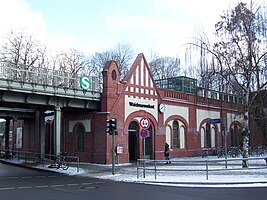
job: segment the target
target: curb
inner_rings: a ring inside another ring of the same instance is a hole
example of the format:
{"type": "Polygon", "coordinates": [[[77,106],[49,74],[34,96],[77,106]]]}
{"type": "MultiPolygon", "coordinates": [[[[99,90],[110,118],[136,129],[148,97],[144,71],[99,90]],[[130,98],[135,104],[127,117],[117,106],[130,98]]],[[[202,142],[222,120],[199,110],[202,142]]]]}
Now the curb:
{"type": "Polygon", "coordinates": [[[0,163],[2,163],[6,164],[20,167],[25,168],[37,170],[42,171],[48,171],[54,173],[62,173],[60,172],[54,171],[41,168],[33,167],[22,163],[18,163],[10,162],[6,160],[0,159],[0,163]]]}
{"type": "Polygon", "coordinates": [[[209,185],[207,186],[215,185],[213,186],[220,185],[240,185],[257,184],[266,184],[267,187],[267,181],[263,181],[257,182],[254,181],[250,182],[164,182],[148,181],[143,181],[143,183],[148,184],[171,184],[176,185],[174,184],[179,185],[194,185],[205,186],[209,185]]]}

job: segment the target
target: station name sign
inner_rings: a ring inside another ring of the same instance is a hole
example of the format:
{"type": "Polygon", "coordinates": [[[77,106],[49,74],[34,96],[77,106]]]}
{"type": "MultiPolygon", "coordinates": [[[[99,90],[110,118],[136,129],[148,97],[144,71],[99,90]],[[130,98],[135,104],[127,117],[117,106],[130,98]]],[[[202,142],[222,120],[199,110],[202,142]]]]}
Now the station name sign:
{"type": "Polygon", "coordinates": [[[154,105],[148,104],[142,104],[133,102],[129,102],[129,106],[137,107],[144,108],[148,108],[153,109],[156,107],[154,105]]]}

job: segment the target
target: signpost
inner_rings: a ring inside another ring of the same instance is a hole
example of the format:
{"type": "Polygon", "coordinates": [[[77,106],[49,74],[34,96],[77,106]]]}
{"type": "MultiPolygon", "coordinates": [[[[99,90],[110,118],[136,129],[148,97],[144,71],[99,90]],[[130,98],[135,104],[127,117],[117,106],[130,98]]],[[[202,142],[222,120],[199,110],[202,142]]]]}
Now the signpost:
{"type": "Polygon", "coordinates": [[[146,129],[148,129],[150,126],[150,120],[147,118],[143,118],[140,120],[140,124],[141,128],[146,129]]]}
{"type": "Polygon", "coordinates": [[[217,118],[215,119],[209,119],[208,122],[210,124],[219,124],[217,123],[223,124],[223,127],[222,127],[224,135],[224,144],[225,148],[224,146],[225,150],[225,161],[226,159],[225,164],[227,169],[227,144],[226,129],[226,120],[223,118],[217,118]]]}
{"type": "Polygon", "coordinates": [[[222,123],[224,122],[224,119],[222,118],[217,118],[215,119],[209,119],[208,122],[209,124],[213,124],[222,123]]]}
{"type": "Polygon", "coordinates": [[[148,135],[148,130],[144,129],[143,128],[140,132],[140,136],[143,138],[146,138],[148,135]]]}
{"type": "Polygon", "coordinates": [[[150,127],[150,120],[147,118],[142,118],[140,121],[140,125],[142,129],[140,133],[140,134],[143,139],[143,159],[145,156],[145,138],[148,136],[149,132],[147,129],[150,127]]]}

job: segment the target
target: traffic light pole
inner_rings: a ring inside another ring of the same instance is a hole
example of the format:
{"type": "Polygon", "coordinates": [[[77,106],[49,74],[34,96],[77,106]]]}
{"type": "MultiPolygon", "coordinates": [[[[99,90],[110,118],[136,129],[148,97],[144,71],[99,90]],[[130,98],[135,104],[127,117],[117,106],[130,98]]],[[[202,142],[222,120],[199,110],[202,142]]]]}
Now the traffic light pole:
{"type": "Polygon", "coordinates": [[[112,135],[112,151],[111,149],[112,157],[112,174],[115,175],[115,134],[117,134],[117,120],[116,118],[112,118],[112,119],[107,120],[107,126],[109,134],[110,135],[112,135]]]}

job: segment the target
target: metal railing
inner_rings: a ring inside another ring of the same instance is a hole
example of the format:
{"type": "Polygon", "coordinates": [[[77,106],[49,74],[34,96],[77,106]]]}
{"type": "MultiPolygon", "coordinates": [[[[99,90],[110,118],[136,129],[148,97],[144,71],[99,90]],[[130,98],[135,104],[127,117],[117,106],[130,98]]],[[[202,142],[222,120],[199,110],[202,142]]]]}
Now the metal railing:
{"type": "MultiPolygon", "coordinates": [[[[83,75],[81,74],[66,72],[58,70],[54,70],[46,68],[39,68],[31,66],[20,64],[15,65],[15,64],[8,62],[0,62],[0,79],[7,80],[10,82],[19,82],[22,86],[24,82],[25,83],[38,84],[38,85],[58,87],[67,88],[77,90],[81,90],[79,81],[79,78],[83,75]]],[[[97,77],[90,76],[91,84],[90,91],[101,92],[101,86],[100,79],[97,77]]]]}
{"type": "Polygon", "coordinates": [[[1,158],[13,160],[16,159],[19,161],[23,161],[23,164],[26,165],[39,165],[43,167],[48,166],[54,163],[55,163],[56,159],[58,158],[62,160],[63,157],[65,157],[65,162],[66,162],[70,165],[76,166],[78,173],[80,170],[80,162],[79,157],[75,156],[62,155],[48,154],[42,154],[37,152],[27,151],[17,151],[1,149],[1,158]]]}
{"type": "Polygon", "coordinates": [[[159,160],[137,159],[137,178],[139,178],[139,170],[142,170],[143,174],[144,179],[147,171],[154,171],[154,176],[157,180],[157,173],[165,171],[174,172],[184,171],[185,172],[205,172],[206,180],[208,180],[210,172],[214,172],[240,170],[249,169],[247,170],[254,169],[263,169],[267,168],[267,160],[266,156],[262,157],[241,158],[215,159],[200,159],[188,160],[184,159],[175,160],[171,160],[172,165],[168,165],[168,167],[165,166],[166,160],[159,160]],[[265,160],[264,164],[257,164],[251,165],[247,168],[242,168],[242,162],[245,160],[249,161],[256,160],[265,160]],[[241,161],[240,164],[235,161],[241,161]],[[228,168],[229,165],[232,168],[228,168]]]}

